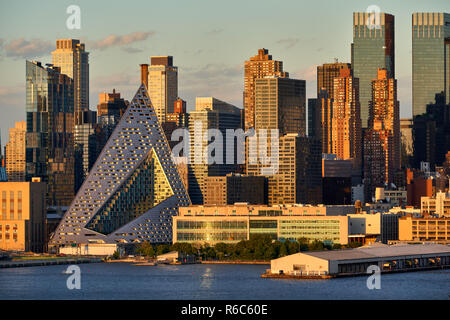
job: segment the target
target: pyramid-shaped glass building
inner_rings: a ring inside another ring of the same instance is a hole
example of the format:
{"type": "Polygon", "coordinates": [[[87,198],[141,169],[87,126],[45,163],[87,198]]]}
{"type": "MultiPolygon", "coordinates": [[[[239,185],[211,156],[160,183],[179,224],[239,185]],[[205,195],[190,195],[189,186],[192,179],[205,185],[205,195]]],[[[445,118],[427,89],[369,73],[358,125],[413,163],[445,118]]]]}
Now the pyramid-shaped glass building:
{"type": "Polygon", "coordinates": [[[108,141],[53,235],[49,243],[51,247],[85,243],[129,243],[147,241],[154,243],[168,243],[172,241],[172,216],[177,214],[177,207],[190,205],[189,197],[172,157],[169,146],[148,95],[145,85],[142,84],[108,141]]]}

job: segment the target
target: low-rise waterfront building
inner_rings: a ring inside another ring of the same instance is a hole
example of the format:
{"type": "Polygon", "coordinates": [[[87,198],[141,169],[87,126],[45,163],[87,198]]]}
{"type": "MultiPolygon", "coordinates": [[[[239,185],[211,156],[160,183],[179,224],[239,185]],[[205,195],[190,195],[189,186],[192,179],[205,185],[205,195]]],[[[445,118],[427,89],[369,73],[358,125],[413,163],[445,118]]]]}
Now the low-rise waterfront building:
{"type": "Polygon", "coordinates": [[[362,247],[354,249],[349,249],[326,251],[306,252],[302,252],[272,260],[270,272],[277,275],[295,275],[299,276],[304,275],[349,275],[366,274],[368,267],[374,265],[379,267],[382,272],[397,271],[410,271],[419,269],[426,269],[450,266],[450,247],[445,245],[431,244],[423,245],[379,245],[368,247],[362,247]]]}

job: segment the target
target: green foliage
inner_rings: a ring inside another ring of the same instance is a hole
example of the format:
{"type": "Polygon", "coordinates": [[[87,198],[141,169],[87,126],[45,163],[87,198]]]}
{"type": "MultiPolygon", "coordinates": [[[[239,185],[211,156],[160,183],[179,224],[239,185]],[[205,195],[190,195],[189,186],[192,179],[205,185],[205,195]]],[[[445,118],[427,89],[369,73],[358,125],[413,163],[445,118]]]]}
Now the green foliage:
{"type": "Polygon", "coordinates": [[[309,245],[309,250],[314,251],[319,251],[324,250],[324,246],[323,242],[317,240],[313,240],[309,245]]]}
{"type": "Polygon", "coordinates": [[[177,251],[184,254],[191,255],[197,254],[197,250],[189,243],[181,242],[177,242],[170,247],[170,251],[177,251]]]}
{"type": "Polygon", "coordinates": [[[158,245],[156,248],[156,255],[160,255],[170,252],[170,246],[166,244],[161,244],[163,245],[158,245]]]}
{"type": "Polygon", "coordinates": [[[145,241],[145,242],[140,243],[136,249],[136,253],[142,255],[146,257],[154,257],[155,255],[155,251],[153,247],[149,242],[145,241]]]}
{"type": "MultiPolygon", "coordinates": [[[[197,246],[184,242],[178,242],[172,245],[165,244],[154,246],[147,242],[140,243],[136,250],[137,253],[148,257],[152,257],[166,253],[170,251],[176,251],[188,255],[194,255],[200,257],[204,260],[212,259],[215,260],[232,260],[255,261],[267,261],[303,251],[312,251],[340,249],[344,247],[339,244],[331,244],[331,242],[324,242],[316,240],[310,242],[305,238],[301,238],[296,240],[275,241],[268,235],[252,235],[250,239],[231,244],[225,243],[218,243],[214,246],[207,244],[197,246]]],[[[360,246],[360,243],[353,243],[348,246],[355,247],[360,246]]]]}
{"type": "Polygon", "coordinates": [[[351,242],[353,243],[349,243],[349,247],[352,248],[356,248],[362,246],[362,243],[360,242],[351,242]]]}
{"type": "Polygon", "coordinates": [[[112,256],[112,258],[116,260],[119,259],[120,259],[120,255],[118,251],[117,250],[115,251],[114,252],[112,256]]]}

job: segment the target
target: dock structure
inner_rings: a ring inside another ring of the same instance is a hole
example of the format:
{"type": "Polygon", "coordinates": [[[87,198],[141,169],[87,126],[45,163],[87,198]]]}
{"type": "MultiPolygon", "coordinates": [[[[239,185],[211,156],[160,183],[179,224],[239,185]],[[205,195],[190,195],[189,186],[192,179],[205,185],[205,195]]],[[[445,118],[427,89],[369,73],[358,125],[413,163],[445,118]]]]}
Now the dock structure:
{"type": "Polygon", "coordinates": [[[350,249],[323,251],[302,252],[276,259],[271,260],[271,266],[262,277],[278,278],[323,279],[338,277],[349,276],[367,275],[369,266],[377,266],[382,273],[387,273],[404,272],[446,268],[450,268],[450,246],[438,244],[396,245],[389,246],[380,244],[380,245],[350,249]]]}

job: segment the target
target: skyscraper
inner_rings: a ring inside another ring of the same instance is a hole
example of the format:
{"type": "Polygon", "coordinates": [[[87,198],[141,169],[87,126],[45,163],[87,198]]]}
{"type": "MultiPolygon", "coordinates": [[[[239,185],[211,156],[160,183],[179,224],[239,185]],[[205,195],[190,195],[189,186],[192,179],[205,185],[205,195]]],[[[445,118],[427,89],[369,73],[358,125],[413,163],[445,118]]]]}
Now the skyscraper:
{"type": "Polygon", "coordinates": [[[61,68],[61,73],[66,75],[73,79],[74,87],[74,111],[84,111],[89,109],[89,53],[85,51],[85,44],[81,44],[79,40],[71,39],[58,39],[56,42],[56,50],[52,52],[52,64],[61,68]]]}
{"type": "Polygon", "coordinates": [[[412,14],[412,88],[413,110],[413,117],[425,113],[427,104],[432,104],[435,100],[435,95],[444,92],[445,94],[445,99],[444,103],[450,103],[450,14],[446,13],[427,13],[421,12],[412,14]]]}
{"type": "Polygon", "coordinates": [[[104,132],[105,136],[104,144],[106,142],[117,124],[126,110],[128,105],[128,101],[121,98],[120,94],[114,88],[112,93],[108,93],[104,92],[99,94],[99,103],[97,106],[97,122],[101,127],[104,132]]]}
{"type": "Polygon", "coordinates": [[[43,182],[47,182],[47,204],[54,206],[68,206],[72,200],[74,195],[74,178],[73,127],[74,123],[73,94],[73,80],[68,76],[60,73],[60,67],[51,66],[43,67],[40,62],[34,62],[26,61],[26,119],[27,123],[26,146],[26,180],[30,182],[32,177],[41,177],[43,182]]]}
{"type": "Polygon", "coordinates": [[[373,197],[375,188],[382,187],[386,184],[393,183],[396,172],[400,167],[400,134],[399,103],[397,99],[397,83],[395,78],[389,78],[387,69],[379,69],[377,79],[372,80],[372,99],[369,103],[370,107],[369,128],[366,130],[364,140],[364,179],[366,199],[373,197]]]}
{"type": "Polygon", "coordinates": [[[15,128],[9,128],[9,141],[6,145],[6,170],[8,177],[8,181],[12,181],[17,182],[25,181],[26,170],[26,161],[25,157],[26,143],[26,121],[15,122],[15,128]]]}
{"type": "Polygon", "coordinates": [[[318,102],[317,111],[319,119],[319,125],[316,126],[316,137],[322,141],[322,152],[327,154],[332,153],[332,126],[333,104],[333,97],[329,95],[327,90],[321,89],[318,94],[318,102]]]}
{"type": "Polygon", "coordinates": [[[387,70],[389,78],[395,78],[395,71],[394,20],[394,16],[386,13],[378,13],[356,12],[353,15],[353,40],[351,52],[351,65],[354,77],[359,79],[362,128],[367,128],[369,116],[369,102],[371,99],[371,81],[377,77],[377,68],[383,68],[387,70]]]}
{"type": "Polygon", "coordinates": [[[268,55],[268,49],[258,49],[258,54],[252,57],[247,61],[245,61],[244,72],[244,112],[245,130],[255,127],[255,81],[259,78],[263,78],[267,76],[276,75],[280,77],[287,77],[290,75],[286,72],[283,72],[283,63],[280,61],[272,60],[272,55],[268,55]]]}
{"type": "MultiPolygon", "coordinates": [[[[202,204],[205,190],[205,179],[209,176],[225,176],[226,174],[236,172],[238,168],[236,156],[236,152],[234,152],[234,160],[232,164],[226,162],[227,157],[228,147],[223,147],[223,151],[221,159],[223,163],[207,163],[205,157],[208,153],[208,147],[209,141],[213,139],[209,134],[208,129],[217,129],[222,133],[223,139],[223,145],[225,145],[226,133],[226,129],[237,129],[241,127],[241,113],[239,108],[215,98],[211,97],[196,97],[196,110],[189,113],[190,151],[190,160],[188,176],[189,187],[188,188],[190,197],[193,204],[202,204]],[[203,138],[208,135],[207,139],[203,138]]],[[[237,151],[234,145],[234,151],[237,151]]]]}
{"type": "Polygon", "coordinates": [[[255,117],[254,126],[258,139],[255,148],[251,148],[248,140],[246,151],[246,174],[256,176],[263,175],[267,177],[268,185],[268,204],[300,203],[319,203],[321,199],[321,147],[319,139],[306,137],[305,114],[305,81],[274,75],[255,79],[255,117]],[[267,144],[263,142],[262,130],[267,130],[267,144]],[[279,138],[274,140],[271,130],[278,130],[279,138]],[[279,150],[271,150],[277,146],[279,150]],[[265,154],[267,159],[261,156],[265,154]]]}
{"type": "Polygon", "coordinates": [[[170,243],[172,239],[172,216],[176,215],[178,206],[190,206],[190,201],[173,160],[157,117],[147,93],[146,87],[142,84],[117,126],[72,203],[50,241],[50,246],[60,246],[92,242],[113,243],[133,243],[145,241],[152,243],[170,243]]]}
{"type": "Polygon", "coordinates": [[[331,130],[331,153],[337,155],[337,157],[343,160],[352,159],[354,160],[355,167],[360,167],[361,161],[362,134],[361,127],[359,92],[359,79],[352,76],[350,69],[341,69],[340,76],[334,78],[334,91],[332,111],[331,130]]]}
{"type": "Polygon", "coordinates": [[[175,100],[178,98],[178,68],[173,65],[173,56],[151,56],[151,64],[148,68],[148,89],[149,95],[158,117],[161,124],[165,121],[167,113],[173,113],[175,100]]]}

